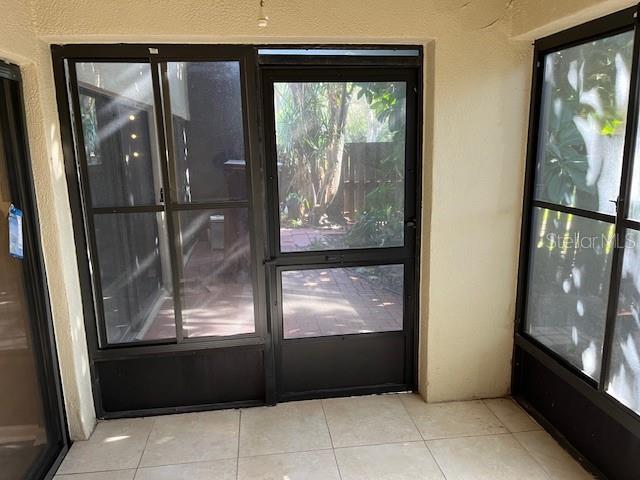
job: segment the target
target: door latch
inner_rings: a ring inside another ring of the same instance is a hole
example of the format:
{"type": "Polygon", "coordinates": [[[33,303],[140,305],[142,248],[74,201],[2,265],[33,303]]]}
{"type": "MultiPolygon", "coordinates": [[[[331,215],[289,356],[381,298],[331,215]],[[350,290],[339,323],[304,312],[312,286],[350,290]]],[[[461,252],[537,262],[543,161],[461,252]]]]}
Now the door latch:
{"type": "Polygon", "coordinates": [[[609,200],[609,202],[614,204],[616,209],[616,213],[618,213],[618,211],[620,200],[618,197],[617,199],[613,200],[609,200]]]}
{"type": "Polygon", "coordinates": [[[268,265],[273,263],[276,259],[275,257],[271,256],[267,257],[266,257],[262,260],[262,264],[264,265],[268,265]]]}
{"type": "Polygon", "coordinates": [[[624,202],[622,197],[618,197],[617,199],[613,200],[609,200],[609,202],[613,203],[615,206],[615,212],[616,210],[615,219],[615,223],[617,226],[619,219],[624,212],[624,210],[623,206],[624,202]]]}

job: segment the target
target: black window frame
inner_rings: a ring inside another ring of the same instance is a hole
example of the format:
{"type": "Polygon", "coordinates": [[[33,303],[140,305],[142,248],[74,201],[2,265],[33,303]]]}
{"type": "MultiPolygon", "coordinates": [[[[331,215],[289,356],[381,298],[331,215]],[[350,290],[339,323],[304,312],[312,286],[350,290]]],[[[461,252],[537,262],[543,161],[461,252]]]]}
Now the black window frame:
{"type": "Polygon", "coordinates": [[[266,310],[259,300],[266,287],[259,274],[259,266],[263,258],[256,236],[251,236],[251,247],[255,252],[252,268],[252,284],[254,295],[255,332],[244,334],[188,338],[183,332],[181,309],[182,297],[180,286],[179,233],[175,225],[175,215],[182,211],[205,210],[224,208],[247,208],[252,231],[262,229],[260,215],[254,214],[250,206],[260,204],[258,171],[260,155],[253,138],[247,132],[255,130],[250,125],[254,120],[252,97],[255,91],[252,87],[255,66],[252,47],[233,45],[219,46],[213,49],[195,45],[163,45],[159,55],[157,45],[53,45],[54,69],[58,75],[64,72],[66,92],[57,91],[59,104],[69,104],[68,111],[59,110],[61,125],[71,125],[71,130],[62,128],[63,143],[70,141],[74,147],[73,158],[75,170],[71,179],[70,165],[65,161],[70,198],[73,210],[78,209],[82,214],[82,222],[74,217],[74,231],[76,235],[76,250],[81,272],[81,284],[91,286],[82,289],[85,319],[91,318],[86,324],[91,352],[99,359],[109,350],[119,350],[121,354],[161,351],[183,351],[193,348],[210,348],[264,344],[267,335],[266,310]],[[150,205],[111,207],[92,207],[81,119],[69,112],[79,112],[78,86],[75,65],[83,62],[106,63],[137,63],[150,65],[155,107],[153,123],[158,144],[161,175],[165,201],[150,205]],[[174,175],[170,168],[175,160],[171,124],[165,120],[171,113],[166,67],[167,63],[174,62],[199,62],[234,61],[239,63],[242,100],[245,156],[256,161],[250,161],[246,176],[248,197],[244,200],[180,203],[175,195],[174,175]],[[100,271],[93,218],[95,214],[146,213],[144,212],[164,213],[168,236],[172,236],[170,256],[176,329],[175,338],[117,343],[109,343],[106,336],[104,312],[99,274],[90,274],[100,271]]]}
{"type": "MultiPolygon", "coordinates": [[[[596,454],[598,445],[574,447],[573,443],[579,443],[575,431],[586,437],[616,430],[610,441],[623,449],[630,448],[631,443],[640,441],[640,415],[621,403],[606,391],[624,252],[624,242],[617,242],[613,249],[610,283],[607,299],[601,372],[598,380],[593,379],[526,332],[526,309],[531,251],[533,214],[536,207],[547,208],[554,212],[573,213],[592,220],[602,220],[615,225],[616,240],[623,238],[627,228],[640,229],[640,223],[627,218],[630,191],[640,110],[640,24],[638,20],[639,7],[635,6],[538,40],[534,43],[531,93],[524,184],[515,316],[514,349],[512,375],[512,394],[560,441],[597,473],[620,474],[609,463],[608,453],[596,454]],[[622,172],[616,214],[612,215],[555,204],[534,199],[536,167],[539,145],[539,128],[541,116],[545,58],[548,54],[617,34],[632,31],[634,39],[629,95],[622,162],[622,172]],[[556,418],[585,415],[583,425],[572,427],[547,419],[557,414],[556,418]],[[557,380],[567,388],[561,396],[559,388],[543,385],[547,380],[551,384],[557,380]],[[567,392],[574,394],[586,404],[576,402],[574,407],[567,392]],[[593,425],[588,421],[595,412],[608,420],[595,419],[593,425]],[[620,425],[627,430],[624,434],[615,429],[620,425]],[[586,461],[582,455],[590,456],[586,461]],[[540,385],[531,387],[537,381],[540,385]]],[[[616,460],[621,470],[638,464],[637,460],[629,458],[625,461],[616,460]]]]}

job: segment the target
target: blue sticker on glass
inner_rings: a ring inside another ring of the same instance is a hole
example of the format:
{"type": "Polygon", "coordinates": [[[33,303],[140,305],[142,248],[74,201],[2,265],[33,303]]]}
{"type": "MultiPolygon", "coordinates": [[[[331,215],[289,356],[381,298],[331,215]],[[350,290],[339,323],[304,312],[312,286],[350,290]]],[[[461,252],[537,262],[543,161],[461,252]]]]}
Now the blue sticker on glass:
{"type": "Polygon", "coordinates": [[[22,228],[23,212],[12,204],[10,207],[8,216],[9,244],[9,254],[13,257],[19,259],[23,259],[23,232],[22,228]]]}

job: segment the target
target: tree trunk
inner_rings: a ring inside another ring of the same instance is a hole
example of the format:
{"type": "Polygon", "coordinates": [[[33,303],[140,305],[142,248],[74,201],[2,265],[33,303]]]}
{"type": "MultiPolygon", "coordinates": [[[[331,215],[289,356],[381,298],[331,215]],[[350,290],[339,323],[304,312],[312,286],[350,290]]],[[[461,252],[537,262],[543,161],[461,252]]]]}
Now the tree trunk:
{"type": "Polygon", "coordinates": [[[329,111],[329,137],[325,153],[325,169],[318,197],[320,202],[316,207],[314,218],[318,219],[325,214],[336,198],[340,186],[345,142],[345,127],[351,94],[354,86],[349,86],[344,82],[338,85],[328,84],[327,92],[329,111]]]}

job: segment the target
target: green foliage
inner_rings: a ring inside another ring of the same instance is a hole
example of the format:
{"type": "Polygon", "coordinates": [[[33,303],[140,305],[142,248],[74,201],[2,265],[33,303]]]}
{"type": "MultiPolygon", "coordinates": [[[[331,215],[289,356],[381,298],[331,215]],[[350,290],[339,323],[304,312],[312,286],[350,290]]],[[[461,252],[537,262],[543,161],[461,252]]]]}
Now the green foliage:
{"type": "MultiPolygon", "coordinates": [[[[404,224],[404,194],[404,182],[381,184],[365,196],[365,210],[359,213],[355,223],[344,238],[345,244],[350,247],[369,245],[388,246],[397,246],[403,244],[404,224]]],[[[393,142],[390,153],[380,161],[378,177],[386,179],[404,179],[404,156],[406,121],[405,83],[364,83],[358,93],[358,98],[364,97],[380,122],[387,122],[393,142]]]]}
{"type": "Polygon", "coordinates": [[[576,124],[578,119],[598,125],[598,133],[607,141],[624,134],[627,103],[618,105],[620,89],[629,88],[621,82],[626,78],[619,78],[621,65],[615,63],[618,55],[627,73],[630,67],[633,38],[632,34],[623,34],[598,40],[550,54],[546,59],[545,70],[545,94],[542,114],[547,120],[542,122],[540,131],[541,143],[544,147],[538,177],[538,188],[545,200],[561,204],[574,204],[578,202],[584,208],[597,209],[598,197],[595,180],[601,171],[592,172],[592,181],[586,182],[589,166],[586,142],[576,124]]]}
{"type": "Polygon", "coordinates": [[[351,84],[323,82],[311,83],[276,83],[275,88],[278,161],[281,163],[279,176],[282,180],[280,186],[281,195],[287,198],[293,193],[299,196],[299,201],[305,208],[307,214],[317,208],[320,212],[318,217],[327,209],[327,200],[326,189],[338,160],[335,155],[331,155],[332,149],[342,134],[339,116],[343,107],[348,106],[352,88],[351,84]]]}
{"type": "Polygon", "coordinates": [[[376,245],[382,247],[402,245],[404,222],[402,212],[391,206],[383,208],[367,210],[361,214],[356,222],[345,236],[344,243],[349,247],[355,247],[376,245]]]}
{"type": "Polygon", "coordinates": [[[85,150],[87,161],[89,165],[101,164],[100,153],[100,144],[98,134],[98,128],[96,104],[96,99],[92,96],[80,94],[81,108],[81,119],[84,136],[85,150]]]}
{"type": "Polygon", "coordinates": [[[397,245],[402,244],[403,232],[404,174],[406,98],[405,82],[339,83],[276,83],[275,94],[280,197],[284,199],[281,205],[281,220],[292,226],[307,224],[333,226],[350,223],[351,227],[342,239],[335,237],[336,246],[397,245]],[[337,191],[328,192],[328,184],[341,184],[343,154],[340,145],[348,141],[355,142],[382,143],[389,145],[385,155],[368,159],[367,169],[375,168],[375,177],[383,181],[366,195],[363,208],[350,218],[343,218],[341,194],[331,209],[337,191]]]}
{"type": "Polygon", "coordinates": [[[595,194],[595,186],[587,186],[586,181],[586,175],[588,167],[586,147],[583,139],[573,120],[573,112],[567,108],[562,108],[559,114],[552,114],[545,136],[544,143],[546,147],[543,167],[541,168],[542,180],[546,188],[546,194],[550,200],[556,203],[570,203],[577,188],[592,195],[595,194]]]}
{"type": "Polygon", "coordinates": [[[618,128],[624,124],[623,120],[619,118],[613,118],[609,119],[604,119],[602,122],[601,134],[607,136],[611,136],[615,134],[621,130],[618,128]]]}
{"type": "Polygon", "coordinates": [[[405,100],[406,96],[405,85],[403,82],[377,82],[361,84],[357,97],[360,98],[365,97],[369,105],[375,113],[379,122],[384,123],[388,123],[389,129],[392,133],[393,137],[392,141],[403,141],[405,129],[405,100]]]}

